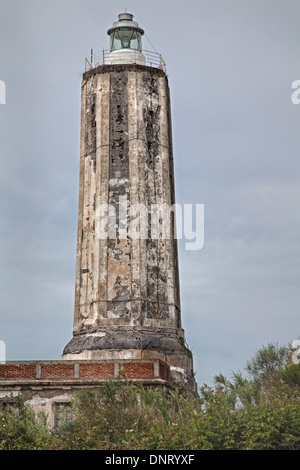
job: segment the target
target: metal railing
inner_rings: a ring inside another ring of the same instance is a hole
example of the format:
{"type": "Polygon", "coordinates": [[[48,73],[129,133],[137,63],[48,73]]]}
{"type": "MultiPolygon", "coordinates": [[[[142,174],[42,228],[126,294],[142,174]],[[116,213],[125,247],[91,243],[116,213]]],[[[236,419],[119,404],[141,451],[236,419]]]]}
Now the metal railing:
{"type": "MultiPolygon", "coordinates": [[[[110,50],[103,49],[102,52],[95,53],[91,49],[91,54],[89,58],[85,57],[85,71],[88,71],[94,68],[102,65],[109,64],[108,59],[108,55],[110,54],[110,50]]],[[[151,67],[162,69],[166,74],[166,64],[161,55],[155,52],[144,50],[142,52],[144,56],[146,61],[145,65],[151,67]]]]}

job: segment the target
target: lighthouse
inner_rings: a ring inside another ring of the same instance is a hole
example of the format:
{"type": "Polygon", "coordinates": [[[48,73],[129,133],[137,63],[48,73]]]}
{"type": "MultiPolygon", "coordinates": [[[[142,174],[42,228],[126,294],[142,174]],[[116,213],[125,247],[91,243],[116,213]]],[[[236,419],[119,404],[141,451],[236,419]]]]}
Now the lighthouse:
{"type": "Polygon", "coordinates": [[[102,53],[100,62],[89,63],[81,82],[81,131],[79,193],[73,337],[63,350],[62,361],[131,361],[145,359],[157,359],[170,366],[171,380],[195,390],[192,355],[186,344],[181,315],[177,244],[175,226],[175,198],[170,95],[164,60],[159,54],[144,51],[142,45],[144,31],[129,13],[122,13],[107,32],[110,39],[110,50],[102,53]]]}
{"type": "Polygon", "coordinates": [[[12,361],[0,363],[0,408],[14,404],[14,397],[21,393],[26,403],[32,406],[37,416],[42,411],[47,414],[50,428],[59,426],[62,411],[80,390],[98,388],[108,381],[126,380],[144,386],[178,388],[198,393],[194,377],[192,352],[187,347],[181,315],[175,209],[175,195],[170,97],[165,63],[160,54],[147,51],[142,47],[143,30],[129,13],[122,13],[108,31],[111,48],[86,60],[81,87],[81,126],[78,218],[73,334],[58,360],[12,361]]]}

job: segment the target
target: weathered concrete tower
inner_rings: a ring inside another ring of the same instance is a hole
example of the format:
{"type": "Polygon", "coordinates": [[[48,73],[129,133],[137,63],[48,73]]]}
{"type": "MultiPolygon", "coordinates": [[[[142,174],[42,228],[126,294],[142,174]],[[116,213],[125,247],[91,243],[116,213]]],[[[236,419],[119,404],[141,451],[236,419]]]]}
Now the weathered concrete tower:
{"type": "Polygon", "coordinates": [[[142,50],[142,36],[144,32],[128,13],[124,13],[108,32],[110,39],[110,53],[104,57],[101,65],[92,67],[82,75],[80,179],[74,325],[73,338],[64,349],[62,360],[120,360],[148,358],[158,358],[171,365],[171,376],[175,382],[182,382],[194,390],[192,355],[185,345],[184,332],[181,325],[177,244],[174,234],[174,215],[172,211],[167,212],[170,218],[158,211],[157,207],[171,208],[174,203],[174,180],[170,102],[168,81],[160,55],[156,64],[150,64],[142,50]]]}

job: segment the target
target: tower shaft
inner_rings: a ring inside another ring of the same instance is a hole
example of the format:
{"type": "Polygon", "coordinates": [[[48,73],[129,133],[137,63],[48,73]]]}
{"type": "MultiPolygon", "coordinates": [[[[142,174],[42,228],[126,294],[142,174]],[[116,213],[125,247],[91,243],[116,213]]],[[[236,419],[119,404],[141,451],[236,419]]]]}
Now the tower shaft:
{"type": "MultiPolygon", "coordinates": [[[[167,76],[162,69],[135,63],[135,51],[125,48],[115,52],[126,51],[126,62],[117,64],[112,61],[85,72],[82,79],[80,173],[75,298],[73,338],[65,347],[62,358],[68,360],[128,360],[146,358],[161,359],[170,365],[174,380],[188,382],[190,388],[194,388],[192,356],[186,347],[181,322],[177,243],[175,232],[175,201],[170,96],[167,76]],[[132,63],[128,63],[127,59],[131,54],[132,63]]],[[[119,31],[119,23],[109,31],[113,36],[112,44],[123,39],[128,44],[128,32],[123,22],[119,31]]],[[[134,34],[141,34],[141,30],[134,26],[134,34]]]]}
{"type": "Polygon", "coordinates": [[[128,228],[138,224],[133,209],[145,208],[150,217],[158,206],[169,208],[174,204],[174,188],[169,93],[166,75],[160,70],[136,66],[103,66],[100,72],[86,76],[82,84],[82,111],[80,185],[79,205],[74,333],[78,334],[104,327],[171,328],[175,330],[181,328],[176,240],[174,240],[174,213],[170,213],[170,239],[163,238],[162,223],[157,225],[157,233],[150,233],[152,225],[147,221],[147,238],[131,237],[128,228]],[[99,231],[106,203],[115,208],[117,230],[115,238],[103,239],[99,231]]]}

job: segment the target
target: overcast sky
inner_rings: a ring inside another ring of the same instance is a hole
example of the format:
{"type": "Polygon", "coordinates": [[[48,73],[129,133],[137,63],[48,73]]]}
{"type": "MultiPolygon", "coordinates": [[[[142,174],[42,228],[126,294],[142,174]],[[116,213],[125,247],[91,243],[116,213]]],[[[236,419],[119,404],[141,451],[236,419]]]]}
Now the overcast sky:
{"type": "Polygon", "coordinates": [[[152,50],[151,44],[165,58],[171,93],[176,194],[178,204],[205,204],[205,244],[201,251],[186,251],[184,241],[179,242],[182,319],[188,345],[193,351],[198,384],[212,383],[213,376],[220,372],[229,377],[232,371],[242,370],[247,360],[260,347],[270,342],[284,344],[299,338],[300,198],[300,106],[292,103],[292,81],[300,79],[299,44],[300,0],[154,0],[150,2],[133,0],[0,0],[0,79],[6,83],[6,105],[0,105],[0,230],[1,244],[0,267],[0,339],[6,343],[7,360],[59,359],[63,349],[72,336],[79,171],[80,86],[85,56],[109,46],[107,30],[126,7],[145,30],[144,49],[152,50]]]}

